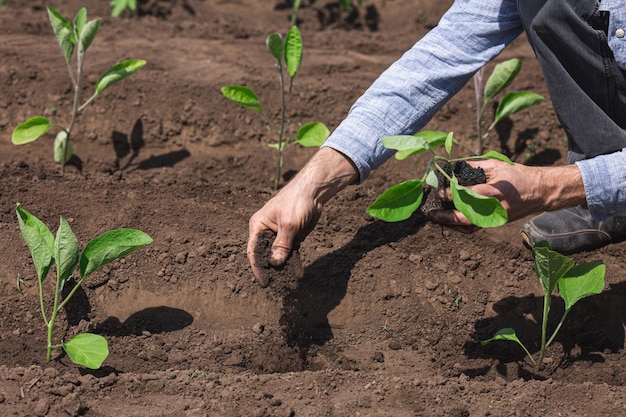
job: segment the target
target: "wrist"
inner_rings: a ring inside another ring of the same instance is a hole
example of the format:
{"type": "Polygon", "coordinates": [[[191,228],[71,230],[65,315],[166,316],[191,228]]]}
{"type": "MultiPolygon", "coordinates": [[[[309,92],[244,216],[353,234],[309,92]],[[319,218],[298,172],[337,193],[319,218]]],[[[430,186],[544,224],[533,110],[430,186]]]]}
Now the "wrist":
{"type": "Polygon", "coordinates": [[[317,205],[322,205],[348,185],[355,182],[358,178],[358,171],[352,161],[340,152],[328,147],[323,147],[315,153],[313,157],[309,160],[294,179],[294,184],[300,184],[312,198],[317,205]]]}
{"type": "Polygon", "coordinates": [[[550,167],[540,168],[540,174],[536,189],[542,199],[544,211],[553,211],[568,207],[573,207],[582,205],[586,205],[586,197],[581,174],[575,163],[560,167],[550,167]]]}

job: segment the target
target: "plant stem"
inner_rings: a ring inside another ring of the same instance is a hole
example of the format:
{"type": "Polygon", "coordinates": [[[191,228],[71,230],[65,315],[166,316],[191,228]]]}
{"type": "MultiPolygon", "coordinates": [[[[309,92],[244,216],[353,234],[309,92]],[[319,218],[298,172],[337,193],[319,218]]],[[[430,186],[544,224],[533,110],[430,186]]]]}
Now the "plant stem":
{"type": "Polygon", "coordinates": [[[74,95],[72,111],[70,123],[67,132],[67,137],[63,144],[62,157],[61,159],[62,163],[62,171],[64,174],[68,143],[71,137],[71,133],[77,117],[80,111],[79,107],[80,93],[82,81],[83,67],[85,52],[79,48],[77,56],[77,72],[75,80],[70,70],[70,73],[74,87],[74,95]]]}
{"type": "Polygon", "coordinates": [[[294,0],[293,7],[293,9],[291,19],[291,26],[293,26],[297,25],[297,14],[300,7],[301,1],[302,0],[294,0]]]}
{"type": "Polygon", "coordinates": [[[546,347],[547,347],[551,344],[559,331],[562,325],[570,310],[568,308],[564,313],[562,317],[552,335],[548,341],[547,340],[546,347]]]}
{"type": "Polygon", "coordinates": [[[547,345],[546,340],[548,317],[550,309],[551,299],[551,294],[547,292],[544,296],[542,324],[541,342],[541,346],[539,356],[537,363],[537,370],[541,367],[542,362],[544,358],[545,352],[547,345]]]}
{"type": "Polygon", "coordinates": [[[276,167],[276,172],[274,184],[274,191],[278,190],[281,175],[282,167],[283,152],[283,148],[285,125],[286,109],[287,105],[286,100],[286,96],[284,82],[284,76],[281,68],[277,67],[279,74],[279,80],[281,95],[281,107],[280,126],[279,130],[278,153],[278,157],[276,167]]]}
{"type": "Polygon", "coordinates": [[[484,67],[480,68],[474,76],[475,93],[476,101],[476,122],[477,130],[478,150],[478,154],[482,154],[483,152],[482,132],[481,123],[482,118],[485,107],[483,103],[483,88],[484,84],[483,83],[484,67]]]}
{"type": "Polygon", "coordinates": [[[59,296],[62,289],[60,283],[61,281],[58,269],[57,270],[57,277],[55,285],[55,290],[52,314],[50,320],[47,324],[48,331],[47,338],[47,362],[51,361],[51,352],[53,348],[52,342],[53,330],[55,321],[59,311],[59,296]]]}
{"type": "Polygon", "coordinates": [[[80,287],[84,281],[86,277],[86,276],[81,278],[67,295],[58,307],[59,311],[60,310],[66,306],[66,305],[72,297],[80,287]]]}

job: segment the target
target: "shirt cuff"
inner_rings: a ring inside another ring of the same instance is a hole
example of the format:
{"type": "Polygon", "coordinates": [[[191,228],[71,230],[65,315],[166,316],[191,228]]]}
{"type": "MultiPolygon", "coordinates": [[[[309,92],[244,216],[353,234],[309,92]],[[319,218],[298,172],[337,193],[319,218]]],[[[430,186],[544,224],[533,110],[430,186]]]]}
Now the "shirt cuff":
{"type": "Polygon", "coordinates": [[[621,151],[576,162],[581,175],[585,191],[588,209],[593,218],[599,221],[617,215],[626,216],[626,147],[621,151]]]}

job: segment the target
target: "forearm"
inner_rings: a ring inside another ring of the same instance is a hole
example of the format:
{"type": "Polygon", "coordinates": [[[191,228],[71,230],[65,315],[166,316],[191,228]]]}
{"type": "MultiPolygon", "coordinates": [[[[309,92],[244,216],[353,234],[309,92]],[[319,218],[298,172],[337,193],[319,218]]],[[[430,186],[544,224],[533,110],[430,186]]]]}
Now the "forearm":
{"type": "Polygon", "coordinates": [[[586,204],[586,197],[581,174],[577,166],[572,164],[558,167],[550,167],[530,168],[538,170],[538,180],[536,180],[535,194],[535,198],[542,203],[542,211],[553,211],[568,207],[572,207],[586,204]]]}
{"type": "Polygon", "coordinates": [[[348,185],[353,183],[358,180],[358,171],[352,161],[340,152],[328,147],[323,147],[317,152],[313,156],[299,172],[295,178],[286,187],[299,187],[301,191],[311,196],[316,205],[323,205],[336,194],[348,185]]]}

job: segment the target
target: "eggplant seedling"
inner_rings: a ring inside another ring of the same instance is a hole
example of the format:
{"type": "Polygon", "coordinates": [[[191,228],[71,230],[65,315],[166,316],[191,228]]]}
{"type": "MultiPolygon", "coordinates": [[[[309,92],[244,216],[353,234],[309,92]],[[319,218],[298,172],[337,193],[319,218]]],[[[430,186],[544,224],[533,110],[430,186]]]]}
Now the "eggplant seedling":
{"type": "Polygon", "coordinates": [[[137,0],[110,0],[110,4],[112,8],[112,12],[111,17],[119,17],[124,10],[128,9],[131,16],[135,12],[137,5],[137,0]]]}
{"type": "Polygon", "coordinates": [[[59,313],[67,304],[89,275],[101,267],[119,258],[123,257],[152,242],[152,238],[142,231],[131,229],[118,229],[105,232],[89,241],[80,255],[77,239],[67,221],[62,217],[55,237],[45,224],[36,217],[22,208],[19,203],[15,206],[21,233],[31,254],[38,280],[40,309],[47,331],[47,351],[46,360],[50,362],[52,349],[62,348],[74,363],[93,369],[98,369],[109,354],[107,341],[104,337],[90,333],[82,333],[69,340],[56,344],[52,342],[54,325],[59,313]],[[53,265],[56,265],[56,277],[52,309],[49,317],[45,309],[43,284],[53,265]],[[64,286],[70,282],[76,281],[71,290],[63,297],[64,286]],[[73,278],[77,267],[80,273],[80,278],[73,278]]]}
{"type": "MultiPolygon", "coordinates": [[[[71,159],[73,152],[70,140],[75,123],[80,112],[104,90],[113,84],[133,74],[139,70],[147,63],[143,60],[127,60],[116,64],[103,74],[97,82],[94,94],[81,105],[80,100],[80,95],[83,88],[84,73],[83,68],[86,52],[97,34],[100,27],[100,19],[87,20],[87,12],[86,8],[81,8],[76,15],[73,22],[68,21],[57,11],[51,7],[47,7],[48,15],[52,28],[65,59],[74,91],[73,104],[69,123],[67,127],[56,126],[60,128],[54,140],[54,160],[62,165],[63,171],[66,163],[71,159]],[[77,70],[72,69],[73,53],[77,49],[75,64],[77,70]]],[[[20,145],[35,141],[49,131],[56,124],[43,116],[34,116],[20,124],[15,128],[12,134],[12,144],[20,145]]]]}
{"type": "MultiPolygon", "coordinates": [[[[274,182],[274,190],[278,189],[281,177],[284,149],[290,143],[296,143],[304,147],[319,146],[326,140],[330,133],[327,127],[322,122],[313,122],[305,124],[298,130],[296,139],[285,140],[285,135],[287,123],[286,114],[289,99],[291,95],[294,79],[301,65],[303,54],[302,38],[297,26],[292,26],[284,40],[279,33],[270,34],[266,39],[266,44],[275,61],[275,67],[278,73],[281,98],[280,125],[278,129],[278,142],[268,145],[277,150],[276,172],[274,182]],[[285,68],[289,79],[289,84],[286,88],[284,72],[285,68]]],[[[272,131],[272,124],[269,118],[265,113],[257,95],[252,89],[241,85],[230,85],[222,87],[221,91],[224,96],[242,107],[254,110],[261,114],[266,121],[268,128],[272,131]]]]}
{"type": "Polygon", "coordinates": [[[498,199],[481,195],[460,183],[454,168],[455,163],[481,159],[495,159],[514,164],[509,158],[502,154],[495,151],[490,151],[482,155],[457,158],[451,158],[452,144],[457,143],[452,133],[429,131],[422,131],[413,136],[408,135],[388,136],[382,138],[383,145],[387,148],[396,150],[396,159],[404,159],[413,155],[429,152],[433,155],[422,178],[409,180],[392,186],[376,199],[367,209],[367,213],[376,218],[389,222],[394,222],[408,219],[421,205],[424,195],[424,188],[425,184],[436,190],[440,185],[441,176],[451,188],[454,207],[466,216],[473,224],[483,228],[500,226],[508,222],[508,215],[498,199]],[[440,156],[435,153],[433,149],[444,146],[447,156],[440,156]]]}
{"type": "Polygon", "coordinates": [[[491,338],[480,342],[483,346],[493,341],[500,340],[512,341],[520,345],[531,361],[539,370],[543,361],[546,349],[554,340],[568,314],[576,302],[584,298],[601,293],[604,287],[605,265],[598,261],[594,261],[576,265],[572,259],[550,249],[546,241],[536,243],[532,251],[535,264],[535,270],[544,293],[540,348],[537,361],[517,336],[515,330],[511,328],[505,328],[500,330],[491,338]],[[547,328],[553,290],[558,287],[558,293],[564,302],[565,310],[558,324],[548,339],[547,328]]]}
{"type": "Polygon", "coordinates": [[[501,92],[510,85],[520,71],[523,63],[517,58],[513,58],[498,64],[494,68],[486,83],[483,83],[484,68],[482,68],[475,74],[474,79],[477,107],[476,125],[478,142],[478,154],[482,154],[484,141],[490,132],[496,125],[500,121],[514,114],[543,101],[543,96],[533,92],[527,92],[523,91],[506,93],[498,105],[493,120],[484,133],[482,127],[482,120],[488,104],[501,92]]]}

